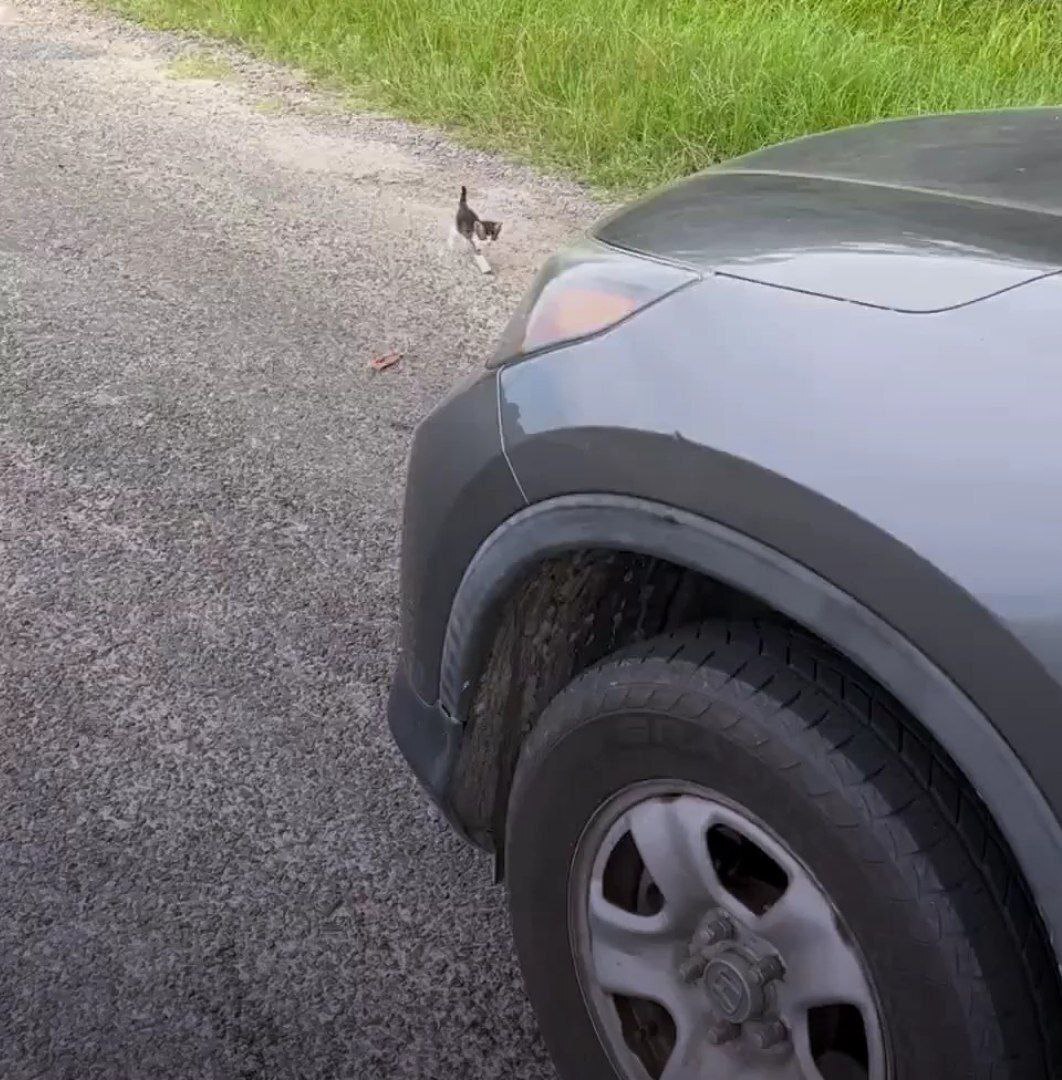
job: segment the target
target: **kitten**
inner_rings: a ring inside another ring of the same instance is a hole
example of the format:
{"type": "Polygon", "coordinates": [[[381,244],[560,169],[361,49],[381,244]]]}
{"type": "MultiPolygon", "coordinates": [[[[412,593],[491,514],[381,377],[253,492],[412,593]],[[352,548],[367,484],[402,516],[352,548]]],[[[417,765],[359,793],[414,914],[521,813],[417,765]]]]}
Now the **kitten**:
{"type": "Polygon", "coordinates": [[[477,250],[476,240],[485,241],[496,241],[500,235],[502,227],[502,222],[483,220],[467,204],[467,188],[462,185],[455,221],[455,233],[464,239],[473,249],[477,250]]]}

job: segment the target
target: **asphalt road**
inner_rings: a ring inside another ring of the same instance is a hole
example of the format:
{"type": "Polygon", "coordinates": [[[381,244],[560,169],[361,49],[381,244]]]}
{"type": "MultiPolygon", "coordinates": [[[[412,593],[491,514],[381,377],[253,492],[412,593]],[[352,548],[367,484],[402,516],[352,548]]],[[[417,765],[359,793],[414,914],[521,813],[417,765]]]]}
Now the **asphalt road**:
{"type": "Polygon", "coordinates": [[[349,115],[287,73],[228,52],[234,74],[217,82],[171,78],[170,62],[192,45],[50,0],[0,6],[0,1077],[21,1078],[550,1078],[514,960],[501,891],[491,887],[489,862],[454,840],[420,794],[386,735],[383,705],[396,642],[396,570],[403,467],[412,425],[456,378],[478,365],[538,261],[596,211],[579,191],[389,119],[349,115]],[[442,239],[461,182],[485,212],[506,222],[491,279],[445,252],[442,239]],[[366,361],[391,348],[405,353],[399,367],[373,375],[366,361]]]}

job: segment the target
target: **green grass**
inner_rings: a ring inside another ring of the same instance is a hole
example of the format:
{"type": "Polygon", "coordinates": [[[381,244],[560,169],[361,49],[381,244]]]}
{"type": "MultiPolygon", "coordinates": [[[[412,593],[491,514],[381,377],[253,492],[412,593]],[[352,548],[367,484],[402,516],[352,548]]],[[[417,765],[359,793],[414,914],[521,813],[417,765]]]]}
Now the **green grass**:
{"type": "Polygon", "coordinates": [[[399,114],[444,125],[478,145],[504,149],[611,189],[641,187],[784,138],[874,118],[943,110],[1062,102],[1062,2],[1058,0],[104,0],[129,15],[158,26],[193,28],[246,43],[260,53],[289,62],[399,114]]]}

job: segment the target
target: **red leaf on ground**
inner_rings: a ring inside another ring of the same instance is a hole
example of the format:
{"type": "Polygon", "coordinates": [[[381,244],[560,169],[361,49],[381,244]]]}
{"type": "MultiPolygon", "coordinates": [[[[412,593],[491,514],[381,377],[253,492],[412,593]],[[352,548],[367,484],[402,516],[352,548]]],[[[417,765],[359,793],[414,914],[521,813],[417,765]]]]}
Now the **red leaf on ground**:
{"type": "Polygon", "coordinates": [[[398,363],[401,359],[403,354],[397,351],[393,351],[370,360],[368,367],[375,371],[382,371],[398,363]]]}

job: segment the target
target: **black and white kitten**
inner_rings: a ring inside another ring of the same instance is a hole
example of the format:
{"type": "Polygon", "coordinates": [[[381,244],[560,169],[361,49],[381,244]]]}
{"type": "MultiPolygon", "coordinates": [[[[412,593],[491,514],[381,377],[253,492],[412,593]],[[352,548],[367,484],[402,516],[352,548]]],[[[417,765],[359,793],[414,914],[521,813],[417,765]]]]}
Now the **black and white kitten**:
{"type": "Polygon", "coordinates": [[[464,239],[475,251],[477,247],[476,240],[483,241],[496,241],[500,235],[502,227],[502,222],[480,219],[474,210],[467,204],[467,188],[462,186],[455,220],[454,233],[464,239]]]}

